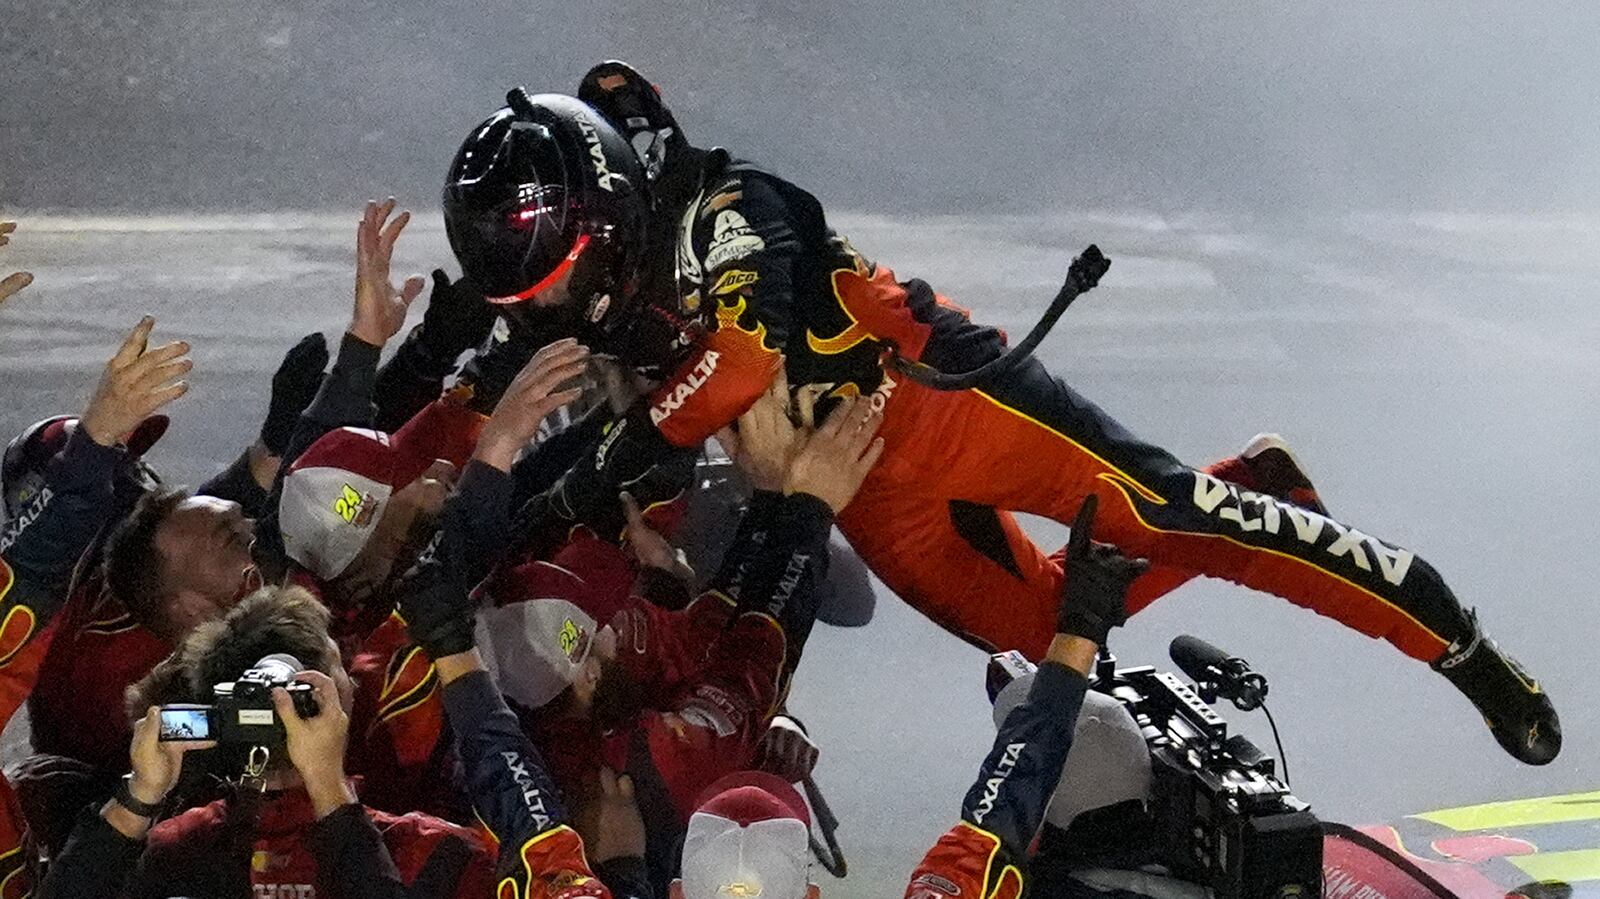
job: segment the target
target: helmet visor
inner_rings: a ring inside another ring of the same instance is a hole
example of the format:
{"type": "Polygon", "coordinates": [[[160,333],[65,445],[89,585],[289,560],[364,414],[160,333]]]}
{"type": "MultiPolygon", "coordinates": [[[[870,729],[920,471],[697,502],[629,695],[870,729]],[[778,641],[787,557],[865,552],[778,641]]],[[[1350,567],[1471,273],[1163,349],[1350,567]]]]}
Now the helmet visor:
{"type": "Polygon", "coordinates": [[[574,192],[573,163],[547,126],[513,119],[509,110],[503,110],[481,126],[453,164],[443,196],[447,235],[467,278],[489,298],[514,298],[544,281],[571,253],[582,229],[581,196],[574,192]]]}
{"type": "Polygon", "coordinates": [[[512,197],[491,205],[478,205],[468,195],[482,192],[478,185],[453,186],[447,190],[447,232],[467,278],[493,302],[510,303],[528,299],[559,278],[559,269],[569,268],[581,249],[578,217],[569,214],[566,189],[556,185],[520,184],[512,197]]]}

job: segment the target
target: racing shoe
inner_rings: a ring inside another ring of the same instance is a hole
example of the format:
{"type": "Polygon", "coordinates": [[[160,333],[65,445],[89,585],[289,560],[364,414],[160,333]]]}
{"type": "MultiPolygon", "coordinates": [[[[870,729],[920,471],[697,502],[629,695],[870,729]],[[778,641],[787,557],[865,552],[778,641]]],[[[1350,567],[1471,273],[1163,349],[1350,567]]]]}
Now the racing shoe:
{"type": "Polygon", "coordinates": [[[1206,470],[1214,476],[1234,483],[1251,491],[1286,501],[1325,516],[1329,515],[1311,481],[1283,438],[1277,434],[1263,433],[1253,438],[1237,456],[1220,462],[1206,470]]]}
{"type": "Polygon", "coordinates": [[[1556,758],[1563,743],[1558,715],[1539,683],[1514,659],[1502,651],[1494,641],[1483,634],[1474,609],[1466,613],[1469,627],[1467,633],[1455,640],[1431,666],[1443,675],[1470,700],[1483,716],[1492,733],[1503,749],[1518,760],[1531,765],[1545,765],[1556,758]]]}

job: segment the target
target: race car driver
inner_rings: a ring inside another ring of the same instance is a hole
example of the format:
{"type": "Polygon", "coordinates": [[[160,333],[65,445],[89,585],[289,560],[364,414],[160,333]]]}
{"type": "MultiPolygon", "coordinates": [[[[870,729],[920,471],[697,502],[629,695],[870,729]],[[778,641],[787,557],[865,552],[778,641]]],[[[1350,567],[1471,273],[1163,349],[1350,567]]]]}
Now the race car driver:
{"type": "Polygon", "coordinates": [[[890,269],[870,262],[830,229],[818,201],[803,190],[720,149],[692,148],[653,86],[625,63],[607,62],[590,71],[572,97],[511,91],[504,106],[470,132],[451,167],[444,193],[447,233],[467,278],[505,308],[554,309],[598,351],[609,350],[665,380],[614,423],[591,455],[550,491],[543,516],[571,520],[615,499],[617,484],[665,456],[695,447],[757,399],[781,364],[793,386],[821,385],[829,398],[868,394],[885,409],[886,458],[839,519],[840,528],[876,574],[910,604],[952,632],[989,648],[1016,648],[1038,659],[1050,638],[1061,569],[1022,534],[1011,511],[1065,520],[1090,493],[1101,497],[1103,536],[1156,566],[1129,595],[1135,612],[1186,578],[1202,573],[1273,593],[1389,643],[1440,671],[1475,704],[1503,749],[1526,764],[1551,762],[1562,744],[1557,714],[1538,682],[1487,638],[1433,567],[1412,552],[1306,508],[1192,468],[1133,435],[1030,357],[974,388],[945,392],[907,378],[889,359],[948,372],[970,372],[1006,351],[1002,333],[979,325],[920,280],[900,281],[890,269]]]}

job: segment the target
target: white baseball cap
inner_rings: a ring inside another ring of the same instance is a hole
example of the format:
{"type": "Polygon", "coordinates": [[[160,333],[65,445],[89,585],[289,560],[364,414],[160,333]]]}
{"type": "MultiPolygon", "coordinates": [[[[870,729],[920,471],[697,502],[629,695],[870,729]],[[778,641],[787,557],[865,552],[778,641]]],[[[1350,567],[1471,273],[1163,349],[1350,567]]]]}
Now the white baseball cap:
{"type": "Polygon", "coordinates": [[[565,599],[547,597],[520,601],[479,611],[474,638],[488,668],[504,695],[529,710],[543,707],[576,681],[592,648],[598,628],[595,620],[575,604],[565,599]]]}

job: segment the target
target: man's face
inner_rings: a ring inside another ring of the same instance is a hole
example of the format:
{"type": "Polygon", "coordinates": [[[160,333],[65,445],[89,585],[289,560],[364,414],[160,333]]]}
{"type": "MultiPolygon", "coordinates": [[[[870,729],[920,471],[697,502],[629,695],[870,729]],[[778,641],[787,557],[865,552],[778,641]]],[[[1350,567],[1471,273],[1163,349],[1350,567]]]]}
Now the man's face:
{"type": "Polygon", "coordinates": [[[179,610],[178,618],[207,617],[206,606],[211,614],[229,607],[241,596],[247,579],[255,572],[251,549],[254,539],[254,520],[245,517],[238,503],[195,495],[183,500],[159,526],[153,542],[161,558],[165,594],[193,607],[179,610]]]}
{"type": "Polygon", "coordinates": [[[620,726],[636,717],[640,708],[639,692],[630,673],[617,659],[617,632],[610,626],[604,626],[596,633],[590,654],[585,663],[585,671],[579,682],[578,688],[587,695],[594,719],[605,729],[620,726]]]}
{"type": "Polygon", "coordinates": [[[327,638],[327,658],[332,660],[331,665],[332,670],[327,672],[334,681],[342,709],[348,714],[353,710],[354,696],[354,685],[352,679],[341,662],[341,654],[338,646],[331,636],[327,638]]]}

